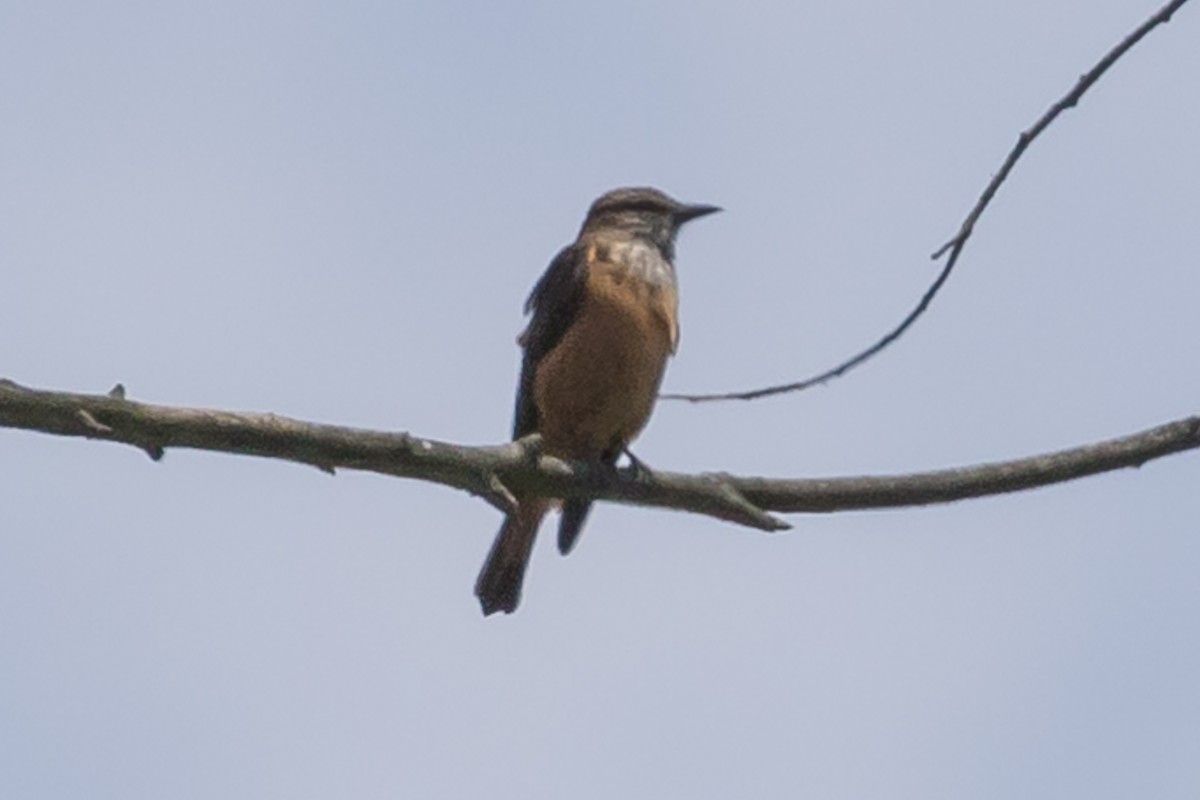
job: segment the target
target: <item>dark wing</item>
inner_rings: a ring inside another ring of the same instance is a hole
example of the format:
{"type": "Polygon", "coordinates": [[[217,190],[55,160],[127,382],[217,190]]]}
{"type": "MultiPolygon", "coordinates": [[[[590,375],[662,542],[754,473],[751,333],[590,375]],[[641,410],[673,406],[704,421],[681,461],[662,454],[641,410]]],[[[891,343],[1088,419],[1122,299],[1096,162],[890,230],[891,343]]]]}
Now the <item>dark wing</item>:
{"type": "Polygon", "coordinates": [[[538,430],[538,414],[533,395],[533,382],[539,363],[559,342],[574,320],[583,300],[587,281],[587,264],[582,252],[575,244],[560,251],[534,287],[525,305],[526,313],[532,312],[530,323],[519,339],[525,350],[517,396],[514,420],[513,438],[518,439],[538,430]]]}

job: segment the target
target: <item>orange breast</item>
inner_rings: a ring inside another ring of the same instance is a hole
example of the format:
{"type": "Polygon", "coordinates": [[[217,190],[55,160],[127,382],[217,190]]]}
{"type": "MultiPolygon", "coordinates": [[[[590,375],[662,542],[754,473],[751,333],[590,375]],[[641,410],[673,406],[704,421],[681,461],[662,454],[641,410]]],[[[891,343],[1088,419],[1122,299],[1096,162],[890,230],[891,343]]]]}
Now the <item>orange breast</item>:
{"type": "Polygon", "coordinates": [[[604,261],[590,264],[586,296],[574,322],[560,341],[538,366],[533,389],[545,451],[563,458],[593,459],[620,449],[634,439],[646,423],[655,403],[667,359],[675,347],[677,335],[677,297],[674,286],[654,286],[632,278],[626,269],[604,261]]]}

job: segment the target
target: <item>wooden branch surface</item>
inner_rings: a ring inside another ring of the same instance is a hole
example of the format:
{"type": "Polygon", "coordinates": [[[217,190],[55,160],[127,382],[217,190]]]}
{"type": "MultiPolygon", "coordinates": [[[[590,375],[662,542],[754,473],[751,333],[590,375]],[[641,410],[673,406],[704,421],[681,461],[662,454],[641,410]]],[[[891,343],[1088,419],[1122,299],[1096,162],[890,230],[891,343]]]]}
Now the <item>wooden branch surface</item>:
{"type": "Polygon", "coordinates": [[[767,512],[805,513],[917,506],[1012,492],[1066,481],[1143,463],[1200,446],[1200,417],[1192,416],[1127,436],[1044,455],[968,467],[902,475],[803,479],[783,479],[654,471],[651,475],[537,456],[531,443],[520,442],[494,446],[463,446],[402,433],[390,433],[306,422],[270,414],[159,406],[129,401],[119,385],[108,396],[36,390],[0,379],[0,426],[117,442],[139,447],[158,461],[166,448],[180,447],[280,459],[311,465],[331,473],[341,467],[439,483],[476,494],[504,511],[512,510],[520,496],[583,497],[698,513],[763,530],[780,530],[791,526],[767,512]]]}

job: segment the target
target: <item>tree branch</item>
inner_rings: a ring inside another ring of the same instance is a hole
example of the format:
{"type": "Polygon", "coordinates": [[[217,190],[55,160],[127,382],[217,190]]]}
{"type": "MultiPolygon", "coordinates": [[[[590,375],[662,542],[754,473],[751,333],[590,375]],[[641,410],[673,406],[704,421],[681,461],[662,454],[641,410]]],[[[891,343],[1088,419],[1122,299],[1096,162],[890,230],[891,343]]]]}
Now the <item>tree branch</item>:
{"type": "Polygon", "coordinates": [[[778,479],[712,474],[695,475],[610,468],[537,456],[534,439],[496,446],[464,447],[402,433],[389,433],[306,422],[268,414],[159,406],[128,401],[119,385],[107,396],[34,390],[0,379],[0,426],[129,444],[145,451],[157,461],[170,446],[280,459],[311,465],[331,473],[341,467],[439,483],[480,496],[504,512],[513,510],[521,496],[585,498],[688,511],[763,530],[782,530],[791,526],[767,512],[807,513],[926,505],[1022,490],[1066,481],[1144,463],[1171,454],[1200,447],[1200,417],[1192,416],[1129,436],[1049,454],[1005,462],[906,475],[807,479],[778,479]]]}
{"type": "Polygon", "coordinates": [[[1033,141],[1064,111],[1076,106],[1083,96],[1109,68],[1153,29],[1170,21],[1171,17],[1188,0],[1171,0],[1109,51],[1089,70],[1080,77],[1072,89],[1049,108],[1032,126],[1021,133],[998,171],[987,185],[955,235],[931,256],[936,261],[949,251],[949,257],[942,269],[914,307],[899,324],[870,346],[832,368],[803,380],[751,390],[704,394],[669,393],[661,395],[661,399],[689,401],[693,403],[732,400],[750,400],[799,391],[825,383],[844,374],[875,356],[903,335],[925,312],[952,272],[976,224],[1015,165],[1033,141]]]}

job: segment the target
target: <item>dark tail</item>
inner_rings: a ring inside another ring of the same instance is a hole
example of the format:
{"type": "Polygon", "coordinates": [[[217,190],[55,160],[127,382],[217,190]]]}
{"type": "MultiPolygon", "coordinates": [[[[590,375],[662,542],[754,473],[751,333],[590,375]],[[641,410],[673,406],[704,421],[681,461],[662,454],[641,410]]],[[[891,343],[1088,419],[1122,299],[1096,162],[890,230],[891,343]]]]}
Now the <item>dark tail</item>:
{"type": "Polygon", "coordinates": [[[568,500],[563,503],[558,532],[558,548],[563,555],[567,555],[574,547],[590,512],[592,502],[585,500],[568,500]]]}
{"type": "MultiPolygon", "coordinates": [[[[592,500],[565,500],[562,505],[562,510],[558,532],[558,547],[562,555],[568,555],[576,544],[591,510],[592,500]]],[[[626,452],[635,464],[640,464],[625,447],[619,447],[602,454],[599,459],[601,463],[613,468],[622,452],[626,452]]]]}
{"type": "Polygon", "coordinates": [[[477,579],[475,590],[485,616],[500,611],[511,614],[518,607],[525,573],[539,525],[547,509],[546,502],[531,499],[524,502],[517,512],[508,516],[493,543],[492,547],[477,579]]]}

